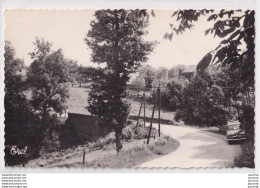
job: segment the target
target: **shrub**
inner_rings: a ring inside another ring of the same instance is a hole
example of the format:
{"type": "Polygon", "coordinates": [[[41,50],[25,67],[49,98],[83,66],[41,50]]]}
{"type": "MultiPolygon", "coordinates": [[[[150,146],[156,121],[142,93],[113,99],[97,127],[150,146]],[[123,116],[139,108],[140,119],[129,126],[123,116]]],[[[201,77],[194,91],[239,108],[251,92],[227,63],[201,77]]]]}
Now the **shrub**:
{"type": "Polygon", "coordinates": [[[159,137],[155,142],[155,146],[161,146],[165,145],[165,144],[167,140],[163,138],[159,137]]]}
{"type": "Polygon", "coordinates": [[[142,127],[138,127],[134,129],[134,133],[133,138],[138,140],[147,138],[148,136],[148,130],[142,127]]]}
{"type": "Polygon", "coordinates": [[[226,124],[229,117],[229,111],[226,109],[225,98],[224,94],[220,87],[213,84],[214,83],[209,73],[205,72],[196,75],[193,79],[182,92],[182,101],[179,105],[174,118],[177,122],[181,120],[187,125],[193,125],[202,127],[206,126],[207,127],[215,126],[220,127],[226,124]]]}
{"type": "Polygon", "coordinates": [[[62,122],[58,119],[56,115],[49,116],[51,117],[46,118],[46,122],[48,123],[48,129],[47,127],[44,133],[42,144],[42,146],[41,150],[45,152],[52,152],[59,151],[61,144],[60,140],[61,130],[62,122]]]}
{"type": "Polygon", "coordinates": [[[47,152],[52,152],[59,151],[60,147],[60,143],[58,135],[58,133],[56,132],[51,135],[44,138],[43,143],[42,151],[47,152]]]}
{"type": "Polygon", "coordinates": [[[127,141],[132,139],[133,135],[133,131],[132,127],[128,126],[126,126],[122,131],[122,133],[123,139],[127,141]]]}

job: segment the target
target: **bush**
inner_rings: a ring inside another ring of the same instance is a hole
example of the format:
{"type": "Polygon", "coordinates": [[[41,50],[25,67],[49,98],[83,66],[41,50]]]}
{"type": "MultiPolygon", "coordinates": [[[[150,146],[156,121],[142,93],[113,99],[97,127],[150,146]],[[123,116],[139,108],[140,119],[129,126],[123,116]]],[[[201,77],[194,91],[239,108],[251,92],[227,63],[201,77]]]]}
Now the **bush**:
{"type": "Polygon", "coordinates": [[[138,127],[134,129],[134,133],[133,138],[138,140],[147,138],[148,136],[148,130],[142,127],[138,127]]]}
{"type": "Polygon", "coordinates": [[[187,125],[193,125],[203,127],[208,127],[215,126],[220,127],[226,124],[228,120],[229,116],[229,112],[226,108],[225,100],[225,96],[220,87],[213,84],[214,83],[209,73],[205,72],[196,75],[193,79],[182,92],[182,101],[179,105],[174,118],[177,122],[181,120],[187,125]]]}
{"type": "Polygon", "coordinates": [[[41,150],[45,152],[52,152],[59,151],[61,145],[60,140],[61,130],[62,122],[58,119],[56,115],[49,116],[51,117],[46,118],[46,122],[49,125],[44,132],[44,138],[43,136],[42,146],[41,150]]]}
{"type": "Polygon", "coordinates": [[[128,126],[126,126],[122,131],[123,139],[127,141],[132,139],[133,135],[133,131],[132,127],[128,126]]]}
{"type": "Polygon", "coordinates": [[[165,145],[165,144],[167,140],[163,138],[159,137],[155,142],[155,146],[161,146],[165,145]]]}
{"type": "Polygon", "coordinates": [[[52,152],[59,151],[60,147],[60,143],[58,134],[57,132],[53,132],[53,134],[48,136],[44,138],[43,143],[42,151],[47,152],[52,152]]]}
{"type": "MultiPolygon", "coordinates": [[[[128,124],[122,131],[122,136],[123,140],[128,141],[132,139],[138,139],[136,140],[145,139],[148,137],[148,128],[144,128],[143,126],[136,127],[135,121],[130,121],[132,122],[128,122],[128,124]]],[[[93,150],[103,149],[106,145],[115,143],[115,132],[111,132],[106,136],[97,140],[97,141],[90,143],[89,142],[89,147],[92,151],[93,150]]],[[[153,135],[153,133],[150,134],[153,135]]]]}

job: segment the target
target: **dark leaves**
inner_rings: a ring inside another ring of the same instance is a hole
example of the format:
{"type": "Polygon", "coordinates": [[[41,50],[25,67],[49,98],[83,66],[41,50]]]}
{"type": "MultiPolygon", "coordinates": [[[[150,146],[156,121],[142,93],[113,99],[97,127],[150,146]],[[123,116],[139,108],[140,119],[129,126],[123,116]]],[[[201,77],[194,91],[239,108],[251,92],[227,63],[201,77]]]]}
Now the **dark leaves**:
{"type": "Polygon", "coordinates": [[[215,21],[218,16],[215,14],[214,14],[210,16],[209,17],[207,20],[207,21],[211,21],[213,18],[215,21]]]}
{"type": "Polygon", "coordinates": [[[164,37],[163,38],[163,39],[167,39],[171,41],[173,36],[173,33],[165,33],[164,37]]]}
{"type": "Polygon", "coordinates": [[[206,35],[212,30],[210,29],[209,29],[205,31],[205,35],[206,35]]]}
{"type": "Polygon", "coordinates": [[[197,71],[199,72],[203,71],[208,67],[211,62],[212,58],[212,56],[211,52],[210,52],[206,54],[198,64],[197,67],[197,71]]]}

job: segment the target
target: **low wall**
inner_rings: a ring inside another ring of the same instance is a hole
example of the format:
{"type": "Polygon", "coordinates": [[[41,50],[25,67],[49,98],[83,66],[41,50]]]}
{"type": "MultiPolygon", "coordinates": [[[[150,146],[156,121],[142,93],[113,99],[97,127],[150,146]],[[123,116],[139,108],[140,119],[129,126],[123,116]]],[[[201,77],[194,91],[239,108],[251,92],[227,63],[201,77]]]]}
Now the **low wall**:
{"type": "Polygon", "coordinates": [[[70,126],[72,126],[78,139],[79,139],[85,142],[86,141],[94,141],[101,137],[102,137],[109,133],[112,129],[108,126],[102,126],[102,121],[97,117],[89,115],[85,115],[72,113],[68,113],[68,119],[67,121],[70,126]]]}

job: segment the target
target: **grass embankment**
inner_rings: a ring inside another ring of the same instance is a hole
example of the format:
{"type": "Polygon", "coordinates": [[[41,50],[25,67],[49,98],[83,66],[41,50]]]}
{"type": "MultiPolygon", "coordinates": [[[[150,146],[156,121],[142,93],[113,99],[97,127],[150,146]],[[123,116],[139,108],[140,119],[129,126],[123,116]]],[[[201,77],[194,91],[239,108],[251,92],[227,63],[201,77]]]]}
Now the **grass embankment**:
{"type": "Polygon", "coordinates": [[[163,136],[163,137],[153,140],[148,145],[144,143],[141,145],[132,147],[132,148],[119,152],[118,154],[106,155],[87,163],[83,164],[80,163],[72,165],[72,167],[92,167],[97,168],[95,167],[110,168],[129,168],[134,167],[142,163],[153,159],[170,153],[176,150],[179,146],[179,142],[176,140],[167,136],[163,136]]]}
{"type": "Polygon", "coordinates": [[[29,161],[26,165],[26,167],[100,167],[121,168],[125,168],[137,166],[137,165],[155,158],[171,153],[179,147],[179,142],[176,140],[167,136],[163,135],[159,138],[156,130],[154,128],[152,131],[151,137],[149,145],[146,144],[147,139],[148,135],[148,127],[144,128],[142,124],[140,123],[139,127],[136,127],[136,121],[129,121],[129,125],[123,129],[123,141],[122,139],[123,149],[116,155],[115,144],[115,133],[112,132],[103,138],[101,138],[94,142],[60,151],[59,152],[45,153],[39,158],[34,160],[29,161]],[[85,162],[83,165],[83,154],[85,150],[85,162]]]}

